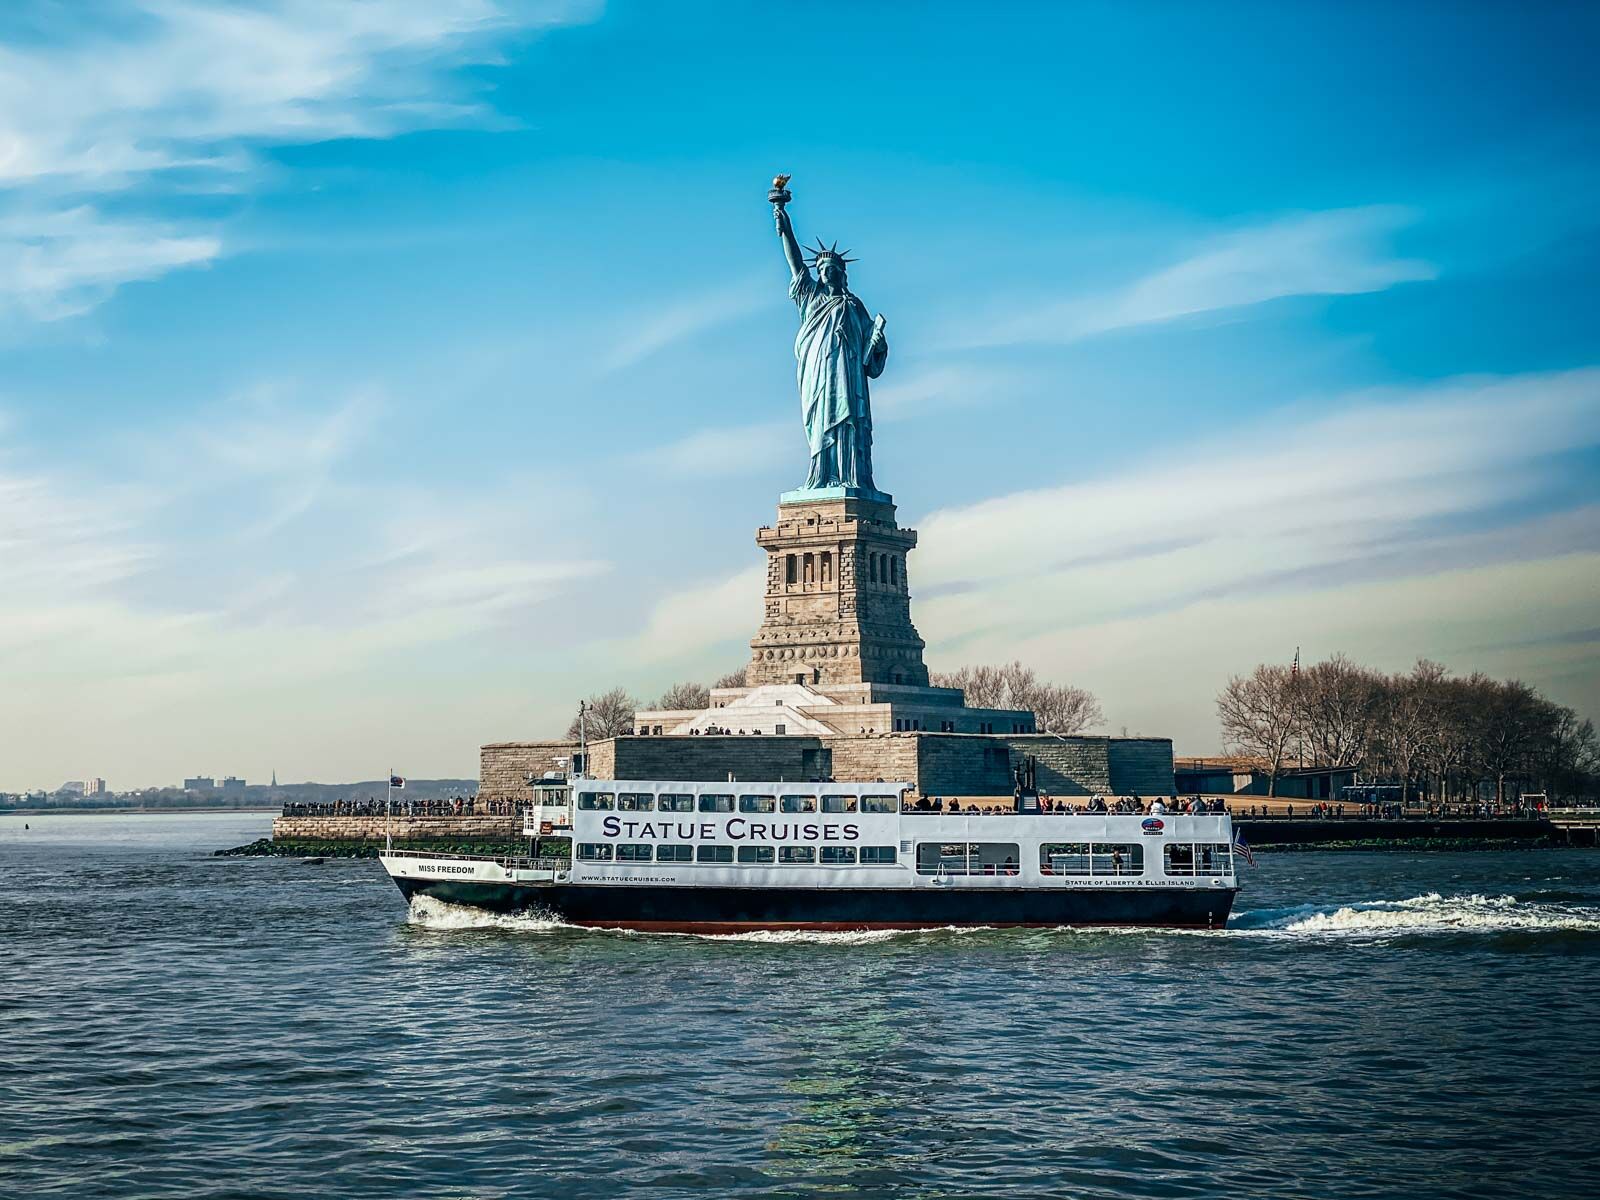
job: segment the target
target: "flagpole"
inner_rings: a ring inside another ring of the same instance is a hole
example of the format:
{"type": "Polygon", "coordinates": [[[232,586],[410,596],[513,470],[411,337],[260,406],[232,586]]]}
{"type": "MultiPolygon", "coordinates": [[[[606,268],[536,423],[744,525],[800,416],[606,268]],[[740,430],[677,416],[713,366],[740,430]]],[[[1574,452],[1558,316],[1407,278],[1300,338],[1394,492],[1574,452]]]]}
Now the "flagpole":
{"type": "Polygon", "coordinates": [[[386,855],[392,855],[392,795],[394,774],[391,766],[388,771],[386,797],[386,846],[385,851],[386,855]]]}

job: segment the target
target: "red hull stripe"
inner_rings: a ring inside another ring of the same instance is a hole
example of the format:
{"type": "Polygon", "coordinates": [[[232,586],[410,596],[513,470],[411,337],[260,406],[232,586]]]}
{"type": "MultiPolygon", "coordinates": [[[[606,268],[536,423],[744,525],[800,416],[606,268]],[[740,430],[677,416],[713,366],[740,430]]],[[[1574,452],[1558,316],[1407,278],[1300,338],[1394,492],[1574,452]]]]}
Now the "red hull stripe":
{"type": "Polygon", "coordinates": [[[1082,928],[1101,927],[1159,928],[1203,927],[1203,923],[1117,922],[1073,922],[1065,926],[1060,922],[985,921],[966,923],[949,922],[809,921],[693,922],[638,920],[569,920],[564,923],[579,927],[634,930],[641,932],[665,932],[711,934],[733,934],[763,931],[857,932],[934,930],[956,928],[1082,928]]]}

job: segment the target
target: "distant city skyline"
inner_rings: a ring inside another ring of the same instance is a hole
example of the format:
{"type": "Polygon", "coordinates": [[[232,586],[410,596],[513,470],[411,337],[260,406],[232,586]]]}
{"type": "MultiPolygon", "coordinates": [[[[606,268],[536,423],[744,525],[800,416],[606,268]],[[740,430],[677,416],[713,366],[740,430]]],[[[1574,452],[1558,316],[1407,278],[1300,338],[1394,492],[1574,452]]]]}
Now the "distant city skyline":
{"type": "Polygon", "coordinates": [[[762,557],[751,534],[807,470],[794,389],[794,319],[765,189],[790,172],[796,232],[853,247],[852,286],[889,318],[891,364],[875,393],[875,476],[922,538],[907,563],[914,615],[934,671],[1016,658],[1098,695],[1109,731],[1173,737],[1180,756],[1219,749],[1214,697],[1232,672],[1338,652],[1391,671],[1426,655],[1459,672],[1523,678],[1559,702],[1600,718],[1600,395],[1598,10],[1576,6],[921,6],[817,4],[798,15],[761,6],[456,0],[354,7],[289,0],[183,4],[6,5],[0,22],[0,792],[55,788],[65,779],[178,780],[209,761],[261,780],[284,762],[311,779],[472,776],[481,742],[560,735],[579,697],[620,684],[641,699],[742,666],[760,619],[762,557]],[[871,48],[870,67],[830,79],[821,50],[788,48],[815,28],[871,48]]]}

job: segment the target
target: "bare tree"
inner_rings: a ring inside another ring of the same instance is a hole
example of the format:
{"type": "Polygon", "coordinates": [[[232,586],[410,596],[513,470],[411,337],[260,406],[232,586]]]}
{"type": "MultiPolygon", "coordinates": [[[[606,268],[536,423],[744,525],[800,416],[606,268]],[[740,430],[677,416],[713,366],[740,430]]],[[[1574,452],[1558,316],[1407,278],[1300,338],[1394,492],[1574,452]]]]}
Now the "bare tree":
{"type": "Polygon", "coordinates": [[[1541,749],[1538,775],[1546,781],[1547,789],[1565,800],[1593,792],[1596,779],[1600,774],[1600,744],[1592,721],[1581,718],[1570,708],[1552,706],[1549,740],[1541,749]]]}
{"type": "Polygon", "coordinates": [[[715,680],[711,686],[713,688],[742,688],[747,686],[747,670],[744,666],[728,673],[715,680]]]}
{"type": "Polygon", "coordinates": [[[1296,739],[1306,742],[1302,765],[1336,766],[1360,766],[1366,761],[1375,733],[1386,682],[1376,672],[1356,664],[1340,653],[1310,666],[1301,673],[1295,690],[1300,724],[1296,739]]]}
{"type": "Polygon", "coordinates": [[[695,682],[681,682],[670,686],[651,707],[662,710],[696,710],[708,708],[710,704],[710,690],[706,685],[695,682]]]}
{"type": "MultiPolygon", "coordinates": [[[[588,738],[599,740],[623,735],[632,731],[638,703],[623,687],[617,687],[605,693],[593,695],[588,698],[582,720],[582,729],[588,738]]],[[[580,735],[580,718],[575,715],[567,731],[567,738],[576,740],[580,735]]]]}
{"type": "Polygon", "coordinates": [[[1497,808],[1515,799],[1516,786],[1577,799],[1600,791],[1600,749],[1592,723],[1519,681],[1497,681],[1480,672],[1458,679],[1437,663],[1421,659],[1408,674],[1384,676],[1337,655],[1298,674],[1280,667],[1260,666],[1249,676],[1232,678],[1217,700],[1225,741],[1260,761],[1272,775],[1272,793],[1290,748],[1304,740],[1308,757],[1323,766],[1358,766],[1370,778],[1388,778],[1403,785],[1407,800],[1415,787],[1444,806],[1462,797],[1476,798],[1483,783],[1493,783],[1497,808]]]}
{"type": "Polygon", "coordinates": [[[1276,783],[1299,723],[1298,681],[1288,667],[1262,664],[1248,676],[1233,676],[1217,699],[1218,714],[1224,739],[1234,751],[1259,759],[1267,767],[1269,778],[1268,796],[1275,796],[1276,783]]]}
{"type": "Polygon", "coordinates": [[[1097,698],[1085,689],[1070,685],[1048,683],[1039,679],[1036,672],[1018,660],[1002,666],[965,666],[953,672],[933,674],[931,682],[936,686],[962,688],[969,706],[978,708],[1019,709],[1034,712],[1039,731],[1070,735],[1103,723],[1105,719],[1097,698]]]}
{"type": "Polygon", "coordinates": [[[932,686],[962,689],[968,706],[983,708],[1003,708],[1007,695],[1005,668],[990,666],[964,666],[955,671],[943,673],[935,672],[930,675],[932,686]]]}
{"type": "Polygon", "coordinates": [[[1406,790],[1408,800],[1410,785],[1418,774],[1436,730],[1435,714],[1440,704],[1447,671],[1438,664],[1422,658],[1407,676],[1393,676],[1381,681],[1372,751],[1365,765],[1369,771],[1384,768],[1392,772],[1406,790]]]}
{"type": "Polygon", "coordinates": [[[1504,804],[1506,780],[1527,769],[1540,739],[1547,706],[1532,688],[1519,681],[1490,682],[1476,692],[1472,709],[1475,761],[1482,774],[1495,782],[1496,805],[1504,804]]]}
{"type": "Polygon", "coordinates": [[[1479,672],[1466,679],[1443,679],[1436,686],[1434,695],[1429,705],[1425,760],[1441,803],[1447,802],[1453,793],[1452,782],[1466,786],[1463,779],[1474,752],[1472,715],[1475,694],[1493,682],[1479,672]]]}

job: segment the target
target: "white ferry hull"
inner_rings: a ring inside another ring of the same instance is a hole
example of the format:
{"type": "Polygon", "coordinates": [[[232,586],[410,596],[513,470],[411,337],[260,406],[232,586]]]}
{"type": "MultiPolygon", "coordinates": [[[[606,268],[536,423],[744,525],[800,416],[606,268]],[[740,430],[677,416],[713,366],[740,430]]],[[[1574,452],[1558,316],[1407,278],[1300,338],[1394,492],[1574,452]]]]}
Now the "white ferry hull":
{"type": "Polygon", "coordinates": [[[836,888],[816,889],[548,884],[525,885],[464,879],[417,878],[398,875],[394,878],[404,896],[427,895],[443,901],[498,912],[539,911],[573,925],[661,932],[734,933],[758,930],[906,930],[965,926],[1008,927],[1109,926],[1223,928],[1238,890],[1230,886],[1174,888],[951,888],[836,888]]]}

